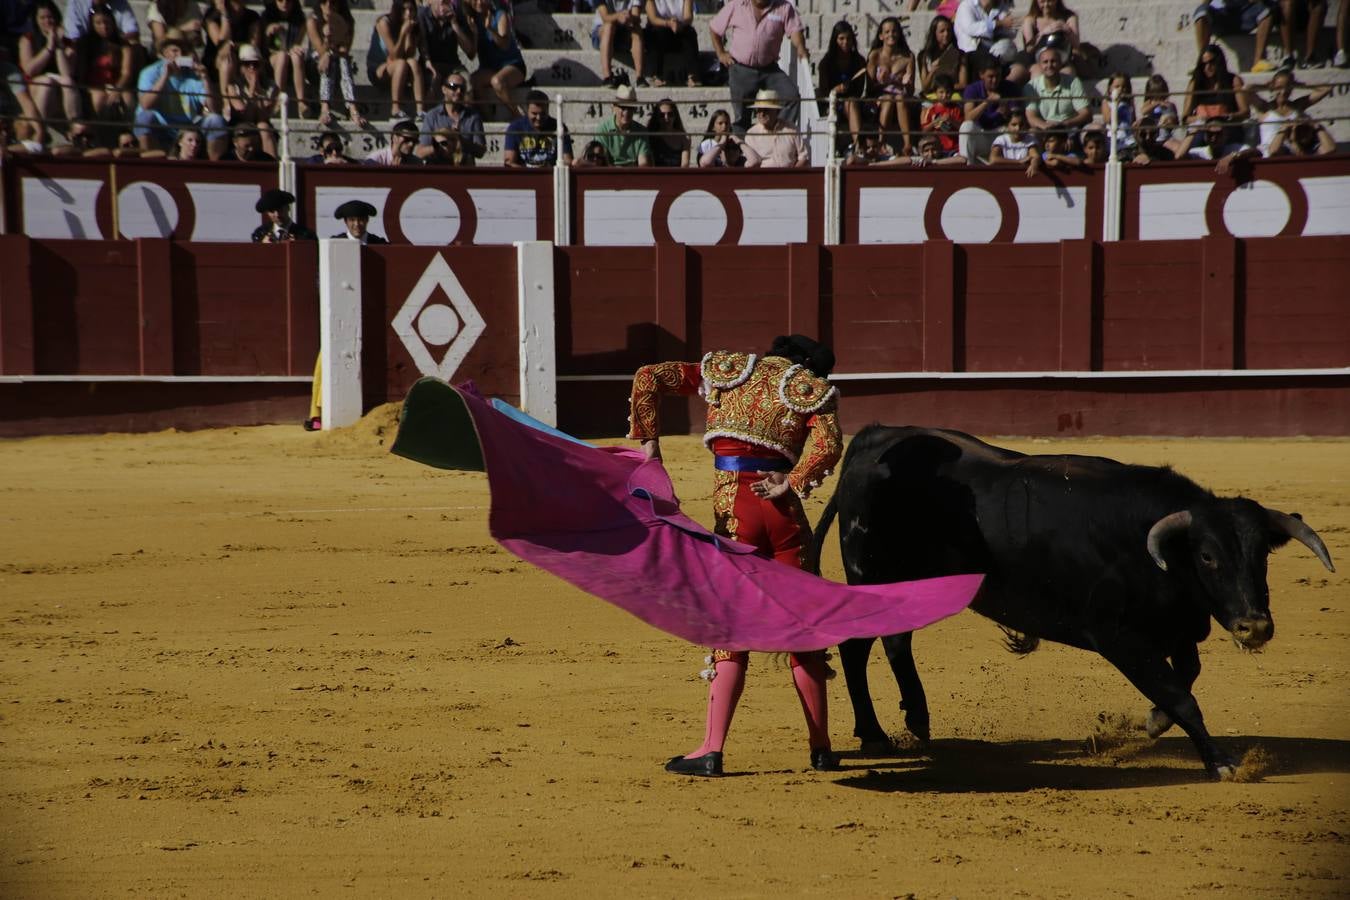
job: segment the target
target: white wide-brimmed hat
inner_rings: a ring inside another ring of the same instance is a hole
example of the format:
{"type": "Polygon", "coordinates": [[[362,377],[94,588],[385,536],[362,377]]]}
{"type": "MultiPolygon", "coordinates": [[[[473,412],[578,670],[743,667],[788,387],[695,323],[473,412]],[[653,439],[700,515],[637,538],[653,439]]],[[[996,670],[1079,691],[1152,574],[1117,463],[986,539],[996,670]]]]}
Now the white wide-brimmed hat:
{"type": "Polygon", "coordinates": [[[751,109],[782,109],[784,104],[778,93],[772,90],[759,90],[756,95],[755,100],[750,106],[751,109]]]}
{"type": "Polygon", "coordinates": [[[635,108],[639,106],[636,95],[635,89],[630,85],[620,85],[617,90],[613,102],[616,106],[628,108],[635,108]]]}

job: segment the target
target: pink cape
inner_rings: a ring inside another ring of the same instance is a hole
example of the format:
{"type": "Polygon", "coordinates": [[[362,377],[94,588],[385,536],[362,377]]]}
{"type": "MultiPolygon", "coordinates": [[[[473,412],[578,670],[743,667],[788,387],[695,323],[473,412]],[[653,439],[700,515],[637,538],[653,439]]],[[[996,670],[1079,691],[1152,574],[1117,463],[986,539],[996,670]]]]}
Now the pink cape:
{"type": "Polygon", "coordinates": [[[764,558],[747,545],[717,536],[683,514],[665,467],[634,449],[593,447],[556,432],[549,433],[496,410],[469,385],[453,387],[434,379],[422,379],[409,393],[393,452],[443,467],[475,468],[466,421],[444,392],[453,390],[468,413],[487,472],[491,496],[490,532],[509,551],[660,629],[697,644],[729,650],[804,651],[823,649],[847,639],[912,631],[959,612],[971,602],[984,576],[969,574],[882,585],[845,586],[764,558]],[[415,445],[427,435],[411,434],[416,428],[439,432],[436,439],[460,444],[458,462],[415,445]],[[436,406],[437,424],[417,425],[419,391],[425,406],[436,406]]]}

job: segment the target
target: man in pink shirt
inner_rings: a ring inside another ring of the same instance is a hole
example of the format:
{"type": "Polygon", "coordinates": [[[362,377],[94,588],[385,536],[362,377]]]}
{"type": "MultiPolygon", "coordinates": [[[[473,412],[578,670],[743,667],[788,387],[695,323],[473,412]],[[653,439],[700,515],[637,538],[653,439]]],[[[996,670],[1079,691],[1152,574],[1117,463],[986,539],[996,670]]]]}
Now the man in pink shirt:
{"type": "Polygon", "coordinates": [[[755,101],[750,107],[757,122],[747,130],[742,143],[747,167],[779,167],[783,168],[806,167],[810,165],[809,149],[797,129],[780,118],[780,111],[784,105],[778,95],[769,89],[757,93],[755,101]]]}
{"type": "Polygon", "coordinates": [[[800,97],[795,82],[777,65],[783,37],[788,36],[802,62],[810,60],[804,37],[804,26],[794,5],[786,0],[728,0],[713,19],[710,27],[713,46],[719,61],[728,71],[728,84],[738,123],[743,128],[747,123],[745,102],[761,90],[771,90],[784,99],[781,115],[790,122],[797,122],[800,97]],[[731,32],[729,49],[725,41],[729,28],[731,32]]]}

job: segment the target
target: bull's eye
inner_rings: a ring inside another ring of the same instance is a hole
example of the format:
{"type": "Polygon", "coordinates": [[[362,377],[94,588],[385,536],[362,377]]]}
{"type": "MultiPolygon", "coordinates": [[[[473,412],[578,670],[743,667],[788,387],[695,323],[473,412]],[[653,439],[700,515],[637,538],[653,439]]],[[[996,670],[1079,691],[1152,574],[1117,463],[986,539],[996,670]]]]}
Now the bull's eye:
{"type": "Polygon", "coordinates": [[[1206,551],[1201,551],[1200,558],[1201,563],[1208,568],[1217,568],[1217,562],[1213,555],[1206,551]]]}

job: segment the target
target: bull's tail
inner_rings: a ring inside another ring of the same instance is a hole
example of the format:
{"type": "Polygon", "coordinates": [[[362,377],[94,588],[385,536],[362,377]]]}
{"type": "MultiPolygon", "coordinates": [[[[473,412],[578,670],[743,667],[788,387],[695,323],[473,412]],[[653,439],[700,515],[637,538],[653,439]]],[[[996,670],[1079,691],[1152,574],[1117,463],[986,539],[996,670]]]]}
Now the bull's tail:
{"type": "Polygon", "coordinates": [[[1004,645],[1008,651],[1020,656],[1028,655],[1039,648],[1040,638],[1032,635],[1028,635],[1000,625],[1000,629],[1004,635],[1004,645]]]}
{"type": "Polygon", "coordinates": [[[837,515],[837,494],[829,500],[813,533],[810,572],[817,575],[821,575],[820,560],[825,540],[832,525],[837,515]]]}

